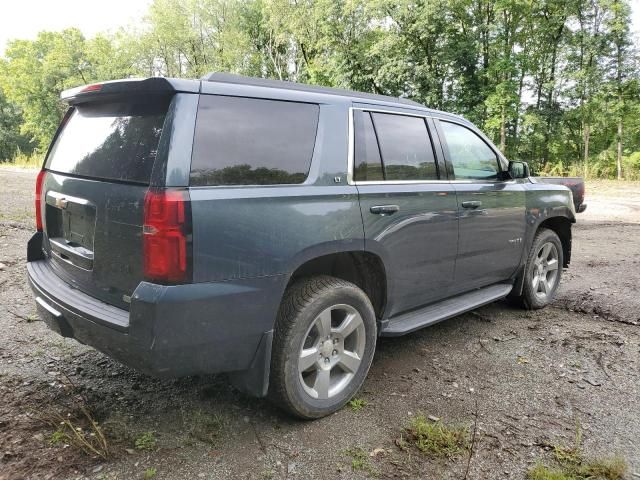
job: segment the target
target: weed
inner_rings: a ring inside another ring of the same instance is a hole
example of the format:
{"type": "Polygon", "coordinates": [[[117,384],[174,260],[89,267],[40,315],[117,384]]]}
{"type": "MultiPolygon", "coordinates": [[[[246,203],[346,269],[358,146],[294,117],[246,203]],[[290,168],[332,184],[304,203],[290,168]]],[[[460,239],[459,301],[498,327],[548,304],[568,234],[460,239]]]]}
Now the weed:
{"type": "Polygon", "coordinates": [[[581,458],[579,464],[567,464],[550,467],[540,464],[537,465],[528,472],[528,479],[533,480],[622,480],[627,470],[627,465],[623,458],[617,457],[612,458],[586,461],[581,458]]]}
{"type": "Polygon", "coordinates": [[[62,443],[66,443],[67,439],[67,434],[62,430],[60,429],[53,432],[50,437],[49,442],[52,445],[57,445],[62,443]]]}
{"type": "Polygon", "coordinates": [[[48,410],[38,413],[38,418],[44,423],[55,429],[49,440],[52,445],[63,443],[76,448],[91,456],[96,456],[106,459],[110,454],[109,442],[101,426],[94,417],[88,401],[78,390],[69,377],[63,374],[65,380],[65,390],[72,393],[65,398],[64,414],[57,410],[48,410]]]}
{"type": "Polygon", "coordinates": [[[354,447],[344,451],[343,454],[351,458],[351,467],[353,471],[362,471],[370,475],[376,475],[377,473],[373,465],[371,464],[369,456],[366,450],[365,450],[360,447],[354,447]]]}
{"type": "Polygon", "coordinates": [[[157,473],[157,469],[153,467],[150,467],[145,470],[143,478],[145,479],[143,480],[149,480],[153,479],[156,475],[157,473]]]}
{"type": "Polygon", "coordinates": [[[366,400],[359,398],[352,398],[348,403],[348,404],[353,411],[356,412],[361,410],[369,404],[366,400]]]}
{"type": "Polygon", "coordinates": [[[223,433],[225,426],[225,419],[220,415],[214,414],[210,414],[198,409],[188,414],[183,411],[183,422],[185,429],[191,437],[203,442],[213,444],[223,433]]]}
{"type": "Polygon", "coordinates": [[[433,422],[429,421],[422,415],[418,415],[411,419],[410,426],[405,430],[408,434],[410,442],[422,452],[439,457],[453,458],[460,455],[464,452],[469,449],[469,433],[467,427],[448,426],[438,421],[433,422]]]}
{"type": "Polygon", "coordinates": [[[404,451],[408,450],[409,446],[410,446],[406,439],[405,439],[403,434],[401,433],[399,437],[395,440],[395,444],[397,445],[400,450],[404,451]]]}
{"type": "Polygon", "coordinates": [[[581,431],[579,423],[576,428],[576,434],[573,446],[567,447],[555,446],[553,452],[554,467],[549,467],[542,464],[538,464],[528,472],[528,479],[533,480],[619,480],[623,478],[627,470],[627,465],[624,459],[616,456],[607,458],[591,460],[585,459],[581,448],[581,431]]]}
{"type": "Polygon", "coordinates": [[[58,413],[54,413],[59,423],[58,429],[51,435],[51,443],[65,443],[76,447],[83,451],[89,455],[96,455],[102,458],[107,458],[109,455],[109,446],[106,438],[100,426],[93,418],[89,411],[83,407],[79,418],[74,418],[70,413],[65,417],[58,413]]]}
{"type": "Polygon", "coordinates": [[[58,412],[52,412],[44,421],[52,426],[57,426],[57,429],[51,434],[50,441],[52,445],[63,443],[73,446],[81,450],[88,455],[95,455],[106,459],[109,455],[109,445],[102,429],[89,410],[85,405],[80,405],[77,412],[73,415],[69,413],[65,416],[58,412]]]}
{"type": "Polygon", "coordinates": [[[140,434],[135,438],[134,445],[136,449],[141,450],[154,450],[157,444],[157,440],[153,432],[149,431],[140,434]]]}

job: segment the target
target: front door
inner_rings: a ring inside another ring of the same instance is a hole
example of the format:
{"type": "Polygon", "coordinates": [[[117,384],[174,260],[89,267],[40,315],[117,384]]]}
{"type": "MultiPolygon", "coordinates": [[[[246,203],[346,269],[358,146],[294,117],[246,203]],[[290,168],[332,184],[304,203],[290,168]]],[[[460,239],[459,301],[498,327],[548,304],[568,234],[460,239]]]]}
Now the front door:
{"type": "Polygon", "coordinates": [[[386,310],[386,317],[438,300],[444,295],[453,282],[458,232],[456,192],[448,181],[440,179],[440,169],[444,175],[444,161],[441,168],[434,153],[434,145],[428,127],[430,122],[424,117],[407,114],[355,109],[353,113],[355,141],[354,160],[354,179],[358,189],[365,236],[365,247],[381,257],[387,270],[388,303],[386,310]]]}
{"type": "Polygon", "coordinates": [[[458,252],[455,273],[455,291],[465,291],[509,279],[519,265],[524,245],[525,225],[525,192],[521,182],[512,180],[500,181],[500,171],[504,168],[494,148],[476,132],[467,126],[449,121],[439,120],[438,129],[447,161],[451,168],[450,176],[457,195],[459,226],[458,252]]]}

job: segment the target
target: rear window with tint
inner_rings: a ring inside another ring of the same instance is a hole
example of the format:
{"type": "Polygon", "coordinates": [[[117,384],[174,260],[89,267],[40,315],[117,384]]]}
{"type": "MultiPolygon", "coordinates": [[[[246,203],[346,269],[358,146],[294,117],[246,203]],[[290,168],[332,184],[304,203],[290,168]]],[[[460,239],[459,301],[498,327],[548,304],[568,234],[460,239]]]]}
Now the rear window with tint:
{"type": "Polygon", "coordinates": [[[46,167],[52,171],[94,178],[142,183],[149,183],[168,106],[169,99],[157,99],[152,103],[145,104],[117,103],[80,105],[74,108],[51,150],[46,167]]]}
{"type": "Polygon", "coordinates": [[[202,95],[199,103],[191,170],[191,185],[197,186],[210,185],[251,185],[296,184],[303,183],[308,174],[315,143],[319,111],[319,106],[314,104],[247,98],[209,95],[202,95]]]}
{"type": "Polygon", "coordinates": [[[372,117],[380,148],[385,175],[385,180],[434,180],[438,178],[435,162],[435,158],[428,131],[424,119],[420,117],[407,116],[394,114],[372,113],[372,117]]]}
{"type": "Polygon", "coordinates": [[[354,115],[355,147],[355,165],[354,178],[358,181],[379,181],[384,180],[384,175],[380,153],[372,121],[370,112],[355,110],[354,115]]]}

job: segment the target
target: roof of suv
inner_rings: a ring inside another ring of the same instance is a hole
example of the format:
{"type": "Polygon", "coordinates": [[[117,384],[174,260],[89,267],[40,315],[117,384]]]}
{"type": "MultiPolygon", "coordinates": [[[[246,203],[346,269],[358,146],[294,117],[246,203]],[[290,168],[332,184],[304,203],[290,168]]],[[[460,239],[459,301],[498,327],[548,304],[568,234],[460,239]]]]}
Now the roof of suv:
{"type": "Polygon", "coordinates": [[[111,96],[118,96],[124,93],[164,94],[170,92],[186,92],[197,93],[202,91],[202,83],[207,82],[240,86],[240,88],[269,88],[312,95],[331,95],[365,103],[372,102],[388,106],[398,106],[436,113],[458,119],[467,123],[466,119],[457,115],[429,108],[424,105],[406,98],[389,96],[287,81],[258,78],[219,72],[212,72],[199,79],[184,79],[163,77],[133,78],[101,82],[96,84],[79,86],[61,93],[61,99],[70,104],[77,104],[111,96]]]}
{"type": "Polygon", "coordinates": [[[381,95],[361,92],[344,89],[334,88],[287,81],[258,78],[219,72],[212,72],[201,78],[204,81],[253,86],[299,91],[323,94],[334,95],[356,99],[373,100],[392,103],[398,103],[415,107],[426,108],[424,105],[406,98],[381,95]]]}

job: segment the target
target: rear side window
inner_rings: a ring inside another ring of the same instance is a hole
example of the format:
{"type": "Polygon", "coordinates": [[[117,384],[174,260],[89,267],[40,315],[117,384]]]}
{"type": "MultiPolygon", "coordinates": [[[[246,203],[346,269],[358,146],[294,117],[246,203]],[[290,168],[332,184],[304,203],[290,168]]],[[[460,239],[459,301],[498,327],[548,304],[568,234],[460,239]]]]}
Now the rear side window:
{"type": "Polygon", "coordinates": [[[251,185],[296,184],[303,183],[308,174],[314,147],[320,106],[312,104],[225,96],[202,95],[199,103],[191,170],[191,185],[197,186],[210,185],[251,185]]]}
{"type": "Polygon", "coordinates": [[[354,113],[355,153],[355,165],[354,178],[358,181],[379,181],[384,179],[381,160],[380,153],[370,113],[357,110],[354,113]]]}
{"type": "Polygon", "coordinates": [[[86,104],[74,107],[50,151],[46,166],[50,170],[61,173],[110,180],[128,181],[148,184],[155,159],[166,113],[170,99],[161,99],[148,104],[114,103],[86,104]]]}
{"type": "Polygon", "coordinates": [[[491,148],[475,133],[464,126],[441,120],[440,124],[444,135],[445,143],[454,172],[456,179],[475,179],[486,180],[497,179],[498,169],[498,160],[497,156],[491,148]]]}
{"type": "Polygon", "coordinates": [[[434,180],[438,178],[433,148],[424,118],[397,114],[363,112],[361,116],[356,111],[355,122],[355,164],[354,179],[359,180],[376,180],[383,179],[387,181],[402,180],[434,180]],[[380,162],[382,171],[382,179],[378,171],[378,162],[380,162]]]}

